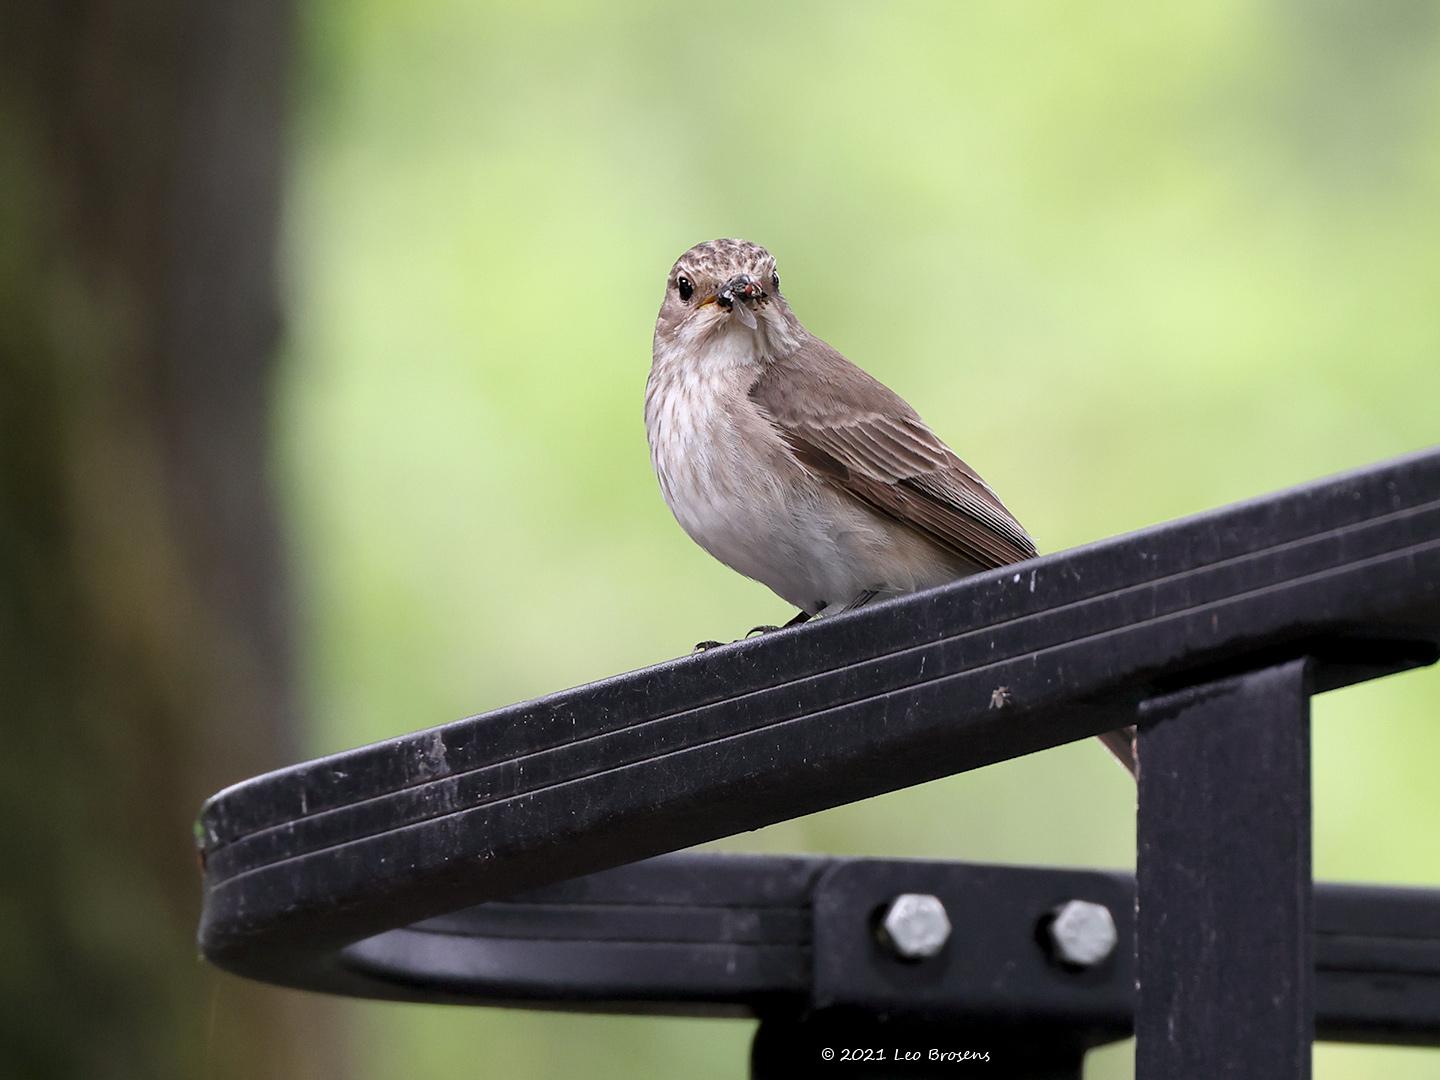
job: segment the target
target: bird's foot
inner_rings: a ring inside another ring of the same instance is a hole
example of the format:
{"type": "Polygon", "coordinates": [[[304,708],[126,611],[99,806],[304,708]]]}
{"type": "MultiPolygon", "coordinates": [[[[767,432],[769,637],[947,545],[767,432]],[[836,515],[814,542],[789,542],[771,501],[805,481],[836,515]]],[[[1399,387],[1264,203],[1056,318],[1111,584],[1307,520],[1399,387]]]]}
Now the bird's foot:
{"type": "MultiPolygon", "coordinates": [[[[760,635],[800,625],[811,618],[810,614],[802,610],[782,626],[767,624],[758,625],[750,629],[740,641],[760,635]]],[[[697,643],[692,652],[699,653],[728,643],[719,641],[709,640],[697,643]]]]}
{"type": "MultiPolygon", "coordinates": [[[[786,629],[804,624],[812,617],[809,612],[802,610],[781,626],[765,624],[754,627],[746,634],[747,638],[760,634],[768,633],[781,629],[786,629]]],[[[820,608],[823,609],[823,603],[820,608]]]]}

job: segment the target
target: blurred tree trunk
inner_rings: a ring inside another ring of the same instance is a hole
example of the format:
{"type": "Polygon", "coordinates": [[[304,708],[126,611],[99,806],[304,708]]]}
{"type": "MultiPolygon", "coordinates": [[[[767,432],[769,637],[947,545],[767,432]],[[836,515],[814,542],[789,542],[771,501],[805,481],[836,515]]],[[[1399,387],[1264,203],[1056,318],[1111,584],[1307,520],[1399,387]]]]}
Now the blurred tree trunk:
{"type": "Polygon", "coordinates": [[[289,0],[11,0],[0,33],[0,638],[4,720],[0,756],[0,1054],[6,1075],[29,1078],[308,1077],[338,1075],[329,1006],[307,996],[245,985],[205,967],[192,945],[200,888],[189,828],[201,799],[220,786],[292,759],[294,713],[281,548],[268,454],[269,400],[279,325],[274,276],[281,155],[294,10],[289,0]]]}

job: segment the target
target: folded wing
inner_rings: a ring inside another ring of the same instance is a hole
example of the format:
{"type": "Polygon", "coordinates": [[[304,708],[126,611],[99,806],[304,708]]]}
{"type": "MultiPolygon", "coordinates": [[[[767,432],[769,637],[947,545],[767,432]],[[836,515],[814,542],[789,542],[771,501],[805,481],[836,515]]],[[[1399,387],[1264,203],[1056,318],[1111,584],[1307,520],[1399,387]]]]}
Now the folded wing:
{"type": "Polygon", "coordinates": [[[956,557],[983,570],[1027,559],[1036,554],[1033,542],[980,476],[953,453],[900,397],[814,337],[794,356],[771,364],[750,389],[750,395],[800,461],[817,476],[881,514],[909,528],[956,557]]]}

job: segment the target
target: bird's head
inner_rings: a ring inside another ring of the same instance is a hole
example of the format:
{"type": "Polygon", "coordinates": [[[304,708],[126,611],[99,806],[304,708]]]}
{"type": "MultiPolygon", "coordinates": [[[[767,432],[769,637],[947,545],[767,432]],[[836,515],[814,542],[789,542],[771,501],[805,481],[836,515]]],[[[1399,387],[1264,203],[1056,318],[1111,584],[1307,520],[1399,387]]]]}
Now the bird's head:
{"type": "Polygon", "coordinates": [[[700,347],[728,334],[752,337],[759,350],[773,355],[787,351],[800,332],[799,324],[780,291],[780,279],[773,256],[763,247],[741,239],[722,239],[700,243],[682,254],[670,271],[656,327],[656,347],[700,347]]]}

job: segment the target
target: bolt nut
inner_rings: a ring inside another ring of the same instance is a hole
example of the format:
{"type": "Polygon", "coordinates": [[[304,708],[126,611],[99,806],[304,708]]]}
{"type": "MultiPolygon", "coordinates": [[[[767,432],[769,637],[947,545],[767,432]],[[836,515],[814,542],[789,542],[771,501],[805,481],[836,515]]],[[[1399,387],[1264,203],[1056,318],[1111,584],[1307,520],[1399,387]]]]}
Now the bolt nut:
{"type": "Polygon", "coordinates": [[[942,902],[934,895],[906,893],[897,896],[889,903],[879,923],[878,932],[881,941],[899,958],[907,960],[920,960],[934,957],[940,953],[950,937],[952,928],[942,902]]]}
{"type": "Polygon", "coordinates": [[[1071,900],[1055,909],[1046,931],[1055,959],[1064,964],[1081,968],[1091,968],[1105,961],[1114,951],[1118,942],[1118,934],[1111,911],[1102,904],[1081,900],[1071,900]]]}

